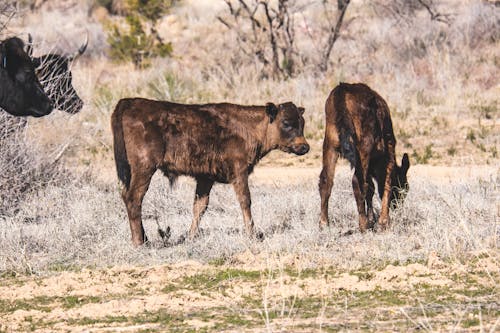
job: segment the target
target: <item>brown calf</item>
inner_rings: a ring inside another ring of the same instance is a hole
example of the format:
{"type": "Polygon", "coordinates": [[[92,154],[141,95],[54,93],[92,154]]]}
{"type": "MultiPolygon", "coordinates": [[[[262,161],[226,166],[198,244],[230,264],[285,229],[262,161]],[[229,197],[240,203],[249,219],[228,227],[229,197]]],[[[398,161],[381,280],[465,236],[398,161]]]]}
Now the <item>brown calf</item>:
{"type": "Polygon", "coordinates": [[[125,184],[122,194],[128,213],[133,243],[137,246],[143,244],[146,240],[141,218],[141,209],[143,198],[149,186],[151,178],[158,168],[171,180],[180,175],[186,175],[194,177],[197,183],[193,211],[193,220],[189,234],[190,240],[197,235],[199,222],[208,205],[210,190],[215,182],[232,183],[242,209],[246,232],[251,236],[254,232],[254,226],[251,214],[251,202],[248,184],[248,177],[259,160],[272,150],[277,149],[302,156],[310,149],[303,135],[304,120],[302,116],[304,109],[296,106],[290,102],[278,105],[269,103],[265,106],[246,106],[230,104],[187,105],[136,98],[119,100],[112,117],[115,160],[119,179],[125,184]]]}
{"type": "Polygon", "coordinates": [[[389,205],[393,206],[397,200],[402,201],[408,189],[408,184],[406,175],[409,168],[408,154],[404,153],[401,168],[395,162],[395,151],[396,141],[393,131],[389,109],[383,98],[365,84],[352,84],[340,83],[330,94],[325,104],[326,126],[323,148],[323,168],[320,176],[319,185],[321,200],[321,208],[320,227],[328,225],[328,203],[331,192],[337,159],[340,154],[347,159],[355,170],[352,180],[352,184],[359,214],[359,227],[362,232],[374,227],[374,216],[372,202],[374,191],[373,177],[376,181],[380,198],[382,199],[380,216],[378,222],[381,229],[385,229],[389,224],[389,205]]]}

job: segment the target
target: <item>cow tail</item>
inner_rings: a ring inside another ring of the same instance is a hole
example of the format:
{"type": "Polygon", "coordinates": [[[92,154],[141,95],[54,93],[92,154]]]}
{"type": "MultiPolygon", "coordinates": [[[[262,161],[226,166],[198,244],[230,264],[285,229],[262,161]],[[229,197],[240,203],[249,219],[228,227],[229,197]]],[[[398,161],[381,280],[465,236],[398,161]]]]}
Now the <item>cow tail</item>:
{"type": "Polygon", "coordinates": [[[128,161],[124,138],[122,118],[127,104],[125,100],[120,100],[117,105],[112,115],[112,121],[111,119],[113,136],[114,155],[117,173],[119,179],[125,186],[127,190],[129,189],[131,177],[131,169],[130,165],[128,161]]]}
{"type": "Polygon", "coordinates": [[[334,106],[336,110],[336,126],[339,131],[340,147],[340,151],[342,156],[349,161],[352,168],[355,168],[357,163],[358,157],[357,158],[356,139],[354,125],[345,104],[345,98],[347,86],[342,83],[334,89],[334,106]]]}
{"type": "Polygon", "coordinates": [[[355,147],[354,140],[353,132],[345,129],[340,131],[341,151],[342,156],[347,159],[350,163],[350,164],[353,169],[356,165],[358,159],[357,156],[357,152],[355,147]]]}

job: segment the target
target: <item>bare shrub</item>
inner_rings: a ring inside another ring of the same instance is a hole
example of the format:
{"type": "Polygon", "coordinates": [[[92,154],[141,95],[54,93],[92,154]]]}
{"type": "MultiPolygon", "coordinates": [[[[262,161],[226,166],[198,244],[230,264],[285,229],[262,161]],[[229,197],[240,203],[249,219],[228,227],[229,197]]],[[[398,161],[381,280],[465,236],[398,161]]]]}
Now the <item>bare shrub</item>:
{"type": "Polygon", "coordinates": [[[16,5],[14,1],[6,1],[0,4],[0,39],[4,38],[3,34],[11,20],[12,20],[17,13],[17,9],[16,5]]]}
{"type": "Polygon", "coordinates": [[[312,4],[294,0],[280,0],[276,2],[255,0],[240,0],[236,1],[226,0],[229,16],[217,16],[218,20],[230,30],[236,33],[240,54],[250,59],[257,59],[263,66],[263,74],[274,78],[285,77],[290,77],[301,71],[306,63],[312,60],[316,68],[324,72],[328,69],[328,65],[333,46],[339,37],[345,13],[350,2],[349,0],[343,0],[337,1],[337,7],[338,15],[335,21],[330,14],[333,5],[323,0],[323,8],[325,12],[324,19],[328,28],[318,35],[312,35],[306,26],[301,33],[297,34],[296,23],[301,12],[308,8],[312,4]],[[324,39],[324,45],[318,55],[313,54],[307,48],[301,49],[295,41],[302,38],[312,38],[314,43],[321,43],[324,39]]]}
{"type": "Polygon", "coordinates": [[[449,13],[440,11],[439,6],[440,0],[434,0],[379,0],[374,2],[373,6],[374,6],[376,10],[385,15],[389,15],[396,19],[401,23],[412,21],[416,17],[418,12],[425,11],[431,20],[438,22],[444,23],[449,25],[452,21],[453,15],[449,13]]]}
{"type": "Polygon", "coordinates": [[[0,215],[12,213],[14,209],[18,207],[29,193],[43,188],[49,184],[61,182],[65,174],[58,160],[60,156],[46,156],[27,138],[26,134],[27,122],[25,118],[14,117],[9,115],[2,111],[0,116],[0,215]]]}

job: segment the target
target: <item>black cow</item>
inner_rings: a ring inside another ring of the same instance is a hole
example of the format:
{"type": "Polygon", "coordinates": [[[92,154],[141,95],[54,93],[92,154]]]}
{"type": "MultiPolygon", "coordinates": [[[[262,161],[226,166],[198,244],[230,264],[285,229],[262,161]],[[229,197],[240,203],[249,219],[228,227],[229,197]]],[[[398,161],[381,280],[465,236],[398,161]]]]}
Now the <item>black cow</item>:
{"type": "Polygon", "coordinates": [[[0,43],[0,107],[11,115],[18,116],[29,116],[40,117],[50,114],[53,108],[52,104],[35,74],[35,67],[30,57],[24,49],[24,42],[17,37],[13,37],[5,40],[0,43]]]}
{"type": "Polygon", "coordinates": [[[48,96],[56,109],[72,114],[78,113],[83,108],[83,102],[72,85],[72,78],[71,67],[73,62],[81,55],[85,52],[88,44],[88,34],[86,41],[74,55],[67,56],[51,53],[32,58],[35,66],[37,75],[48,96]]]}

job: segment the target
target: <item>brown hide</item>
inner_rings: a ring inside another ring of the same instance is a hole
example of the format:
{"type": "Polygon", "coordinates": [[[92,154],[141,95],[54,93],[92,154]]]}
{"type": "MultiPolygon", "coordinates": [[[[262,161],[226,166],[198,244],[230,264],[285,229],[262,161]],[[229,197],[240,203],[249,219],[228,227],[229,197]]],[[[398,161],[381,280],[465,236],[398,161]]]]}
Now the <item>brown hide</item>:
{"type": "Polygon", "coordinates": [[[190,238],[195,237],[198,232],[199,219],[206,209],[211,188],[214,182],[229,183],[233,185],[242,209],[246,230],[251,235],[254,231],[250,208],[251,203],[248,185],[248,177],[259,160],[274,148],[300,155],[307,153],[309,147],[303,135],[304,120],[302,116],[304,108],[298,108],[291,102],[277,105],[269,103],[265,106],[246,106],[224,103],[220,104],[188,105],[136,98],[120,100],[112,116],[112,125],[114,140],[115,159],[118,175],[125,186],[122,193],[129,217],[133,243],[138,246],[146,240],[141,218],[141,204],[152,176],[158,168],[171,179],[181,175],[193,176],[197,182],[190,238]]]}
{"type": "Polygon", "coordinates": [[[339,155],[348,159],[354,169],[352,184],[359,214],[359,225],[361,232],[374,227],[374,215],[372,201],[374,190],[373,178],[377,183],[379,195],[382,200],[380,215],[378,221],[381,229],[385,229],[389,224],[389,207],[403,201],[408,188],[408,184],[406,175],[409,167],[408,155],[404,154],[401,167],[396,164],[395,157],[396,140],[393,132],[392,123],[388,106],[381,96],[364,84],[354,84],[340,83],[330,94],[325,104],[326,122],[325,136],[323,144],[323,168],[320,176],[319,185],[321,200],[321,210],[320,227],[328,225],[328,203],[331,192],[335,170],[335,166],[339,155]]]}

